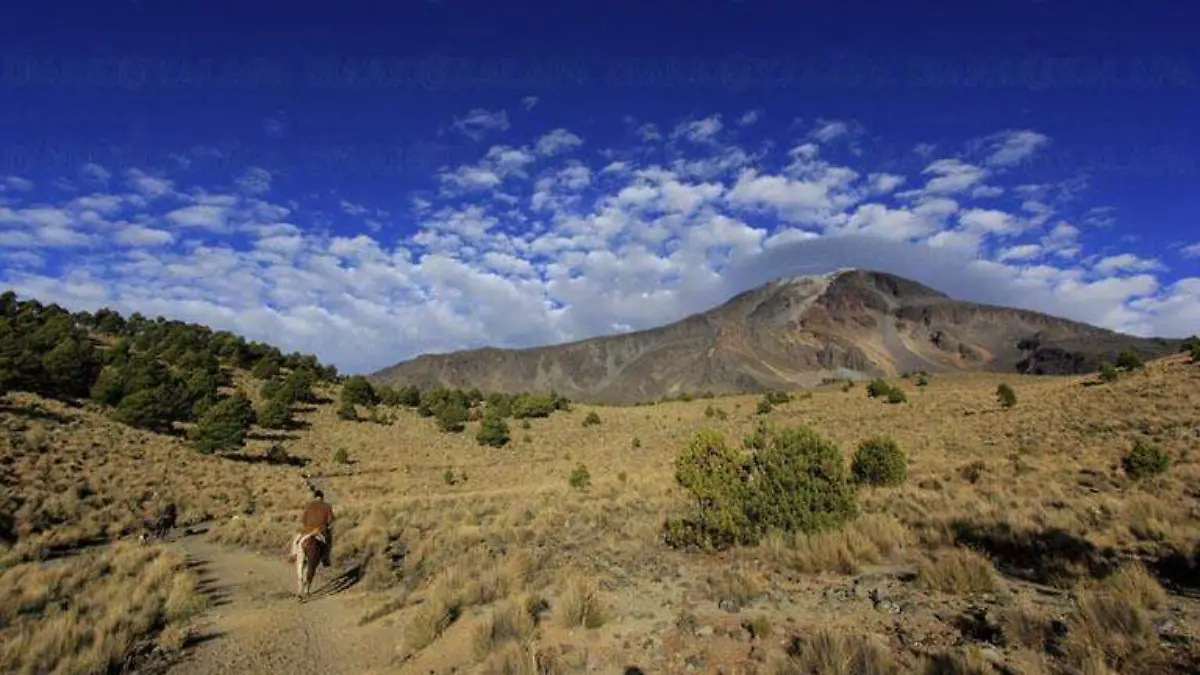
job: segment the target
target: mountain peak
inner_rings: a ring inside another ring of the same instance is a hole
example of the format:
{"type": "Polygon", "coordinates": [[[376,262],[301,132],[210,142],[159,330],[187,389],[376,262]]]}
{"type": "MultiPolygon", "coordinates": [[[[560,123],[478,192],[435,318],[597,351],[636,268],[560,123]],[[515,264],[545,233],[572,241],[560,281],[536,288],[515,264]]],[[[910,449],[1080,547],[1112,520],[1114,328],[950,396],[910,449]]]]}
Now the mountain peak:
{"type": "Polygon", "coordinates": [[[687,392],[733,393],[814,386],[829,378],[863,379],[923,370],[928,372],[973,370],[1059,374],[1092,372],[1130,346],[1148,359],[1176,352],[1181,341],[1132,337],[1036,312],[958,301],[944,293],[896,274],[861,268],[841,268],[823,274],[784,276],[738,295],[716,308],[661,327],[558,345],[520,349],[485,349],[419,357],[377,372],[370,377],[379,383],[513,392],[554,390],[578,401],[624,404],[687,392]]]}

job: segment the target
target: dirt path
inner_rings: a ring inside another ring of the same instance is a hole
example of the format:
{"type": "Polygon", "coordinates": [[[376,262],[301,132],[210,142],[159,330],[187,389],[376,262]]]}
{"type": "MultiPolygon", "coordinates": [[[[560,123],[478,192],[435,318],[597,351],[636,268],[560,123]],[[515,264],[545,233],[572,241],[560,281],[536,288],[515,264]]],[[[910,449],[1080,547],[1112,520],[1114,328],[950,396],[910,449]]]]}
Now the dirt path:
{"type": "Polygon", "coordinates": [[[198,621],[199,641],[187,651],[183,660],[168,671],[171,675],[285,673],[289,675],[320,674],[325,675],[397,672],[392,662],[398,636],[379,625],[357,626],[363,607],[359,593],[353,587],[362,571],[351,561],[340,561],[334,556],[335,568],[319,568],[311,597],[302,603],[297,599],[295,570],[283,557],[273,558],[208,542],[194,533],[177,540],[175,544],[201,578],[203,591],[211,597],[213,606],[198,621]]]}

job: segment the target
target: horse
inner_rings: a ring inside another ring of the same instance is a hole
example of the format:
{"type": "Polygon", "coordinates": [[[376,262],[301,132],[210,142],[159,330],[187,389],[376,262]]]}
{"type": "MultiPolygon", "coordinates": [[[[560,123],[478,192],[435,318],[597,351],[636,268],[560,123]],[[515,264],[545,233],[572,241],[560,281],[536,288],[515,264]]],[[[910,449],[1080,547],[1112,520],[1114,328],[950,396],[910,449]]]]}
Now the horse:
{"type": "Polygon", "coordinates": [[[293,538],[291,555],[289,557],[289,562],[295,562],[297,577],[297,595],[302,602],[310,595],[311,585],[321,561],[321,547],[327,544],[325,538],[320,532],[310,532],[305,534],[298,534],[293,538]]]}
{"type": "Polygon", "coordinates": [[[139,541],[144,544],[154,539],[163,540],[177,524],[177,510],[173,503],[166,506],[153,520],[148,520],[144,523],[145,529],[139,538],[139,541]]]}

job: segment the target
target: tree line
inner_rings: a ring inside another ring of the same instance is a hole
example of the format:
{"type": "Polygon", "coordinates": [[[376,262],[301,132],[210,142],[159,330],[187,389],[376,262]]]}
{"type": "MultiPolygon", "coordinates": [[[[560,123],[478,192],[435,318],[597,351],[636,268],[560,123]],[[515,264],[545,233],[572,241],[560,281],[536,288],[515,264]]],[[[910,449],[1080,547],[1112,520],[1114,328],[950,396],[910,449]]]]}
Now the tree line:
{"type": "Polygon", "coordinates": [[[247,429],[255,423],[282,428],[291,421],[290,404],[313,400],[312,387],[319,382],[335,382],[340,379],[335,366],[321,364],[313,354],[284,353],[276,347],[208,327],[159,317],[151,320],[137,312],[126,318],[112,309],[71,313],[56,304],[45,305],[34,299],[21,300],[11,291],[0,294],[0,396],[10,391],[22,391],[62,400],[90,399],[109,408],[112,418],[129,426],[164,433],[176,433],[176,423],[195,423],[187,434],[199,450],[209,452],[241,446],[247,429]],[[232,369],[242,369],[269,380],[280,377],[276,391],[257,412],[241,389],[230,392],[232,369]]]}

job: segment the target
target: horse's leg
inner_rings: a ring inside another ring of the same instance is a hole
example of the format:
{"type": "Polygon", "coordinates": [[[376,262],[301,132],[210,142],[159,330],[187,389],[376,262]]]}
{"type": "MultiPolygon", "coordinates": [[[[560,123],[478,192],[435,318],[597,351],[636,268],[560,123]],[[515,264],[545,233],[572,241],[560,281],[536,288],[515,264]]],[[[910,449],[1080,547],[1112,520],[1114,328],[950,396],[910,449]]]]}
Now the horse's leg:
{"type": "Polygon", "coordinates": [[[297,583],[297,594],[302,600],[304,596],[304,571],[307,563],[305,553],[302,546],[295,546],[295,552],[297,583]]]}

